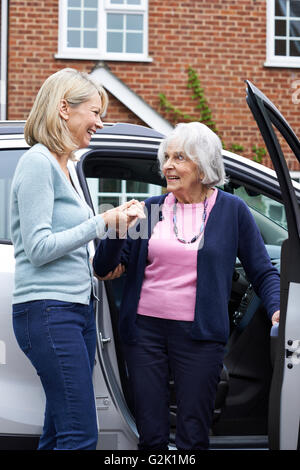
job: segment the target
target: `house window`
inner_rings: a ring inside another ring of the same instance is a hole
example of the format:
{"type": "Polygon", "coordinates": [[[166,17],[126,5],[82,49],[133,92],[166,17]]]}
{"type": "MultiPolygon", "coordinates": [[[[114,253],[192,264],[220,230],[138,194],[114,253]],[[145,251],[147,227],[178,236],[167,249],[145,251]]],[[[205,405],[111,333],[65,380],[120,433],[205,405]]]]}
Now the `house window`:
{"type": "Polygon", "coordinates": [[[60,0],[59,27],[59,48],[57,58],[97,60],[151,61],[148,55],[148,0],[60,0]]]}
{"type": "Polygon", "coordinates": [[[267,60],[265,64],[267,66],[292,67],[300,68],[300,0],[267,0],[267,60]]]}
{"type": "Polygon", "coordinates": [[[97,48],[98,40],[98,24],[97,20],[98,14],[98,0],[68,0],[67,5],[67,47],[72,48],[85,48],[83,49],[97,48]]]}

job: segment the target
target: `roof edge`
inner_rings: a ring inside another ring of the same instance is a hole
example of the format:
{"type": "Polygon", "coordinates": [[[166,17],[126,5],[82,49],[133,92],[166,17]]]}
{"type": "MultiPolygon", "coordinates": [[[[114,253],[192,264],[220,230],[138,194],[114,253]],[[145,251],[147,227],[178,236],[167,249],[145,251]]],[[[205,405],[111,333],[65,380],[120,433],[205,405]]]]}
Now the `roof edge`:
{"type": "Polygon", "coordinates": [[[91,76],[102,84],[102,86],[114,96],[129,109],[141,119],[141,120],[154,129],[164,134],[168,134],[174,127],[139,96],[134,92],[122,81],[115,75],[111,72],[107,66],[100,64],[90,73],[91,76]]]}

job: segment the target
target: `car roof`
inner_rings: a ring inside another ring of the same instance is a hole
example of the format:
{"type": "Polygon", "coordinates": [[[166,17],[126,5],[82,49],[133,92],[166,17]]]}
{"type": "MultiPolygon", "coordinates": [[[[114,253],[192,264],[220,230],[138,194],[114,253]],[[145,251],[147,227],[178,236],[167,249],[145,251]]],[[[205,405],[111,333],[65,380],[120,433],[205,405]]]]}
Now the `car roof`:
{"type": "MultiPolygon", "coordinates": [[[[139,125],[123,123],[104,123],[103,129],[98,129],[96,134],[104,134],[111,135],[116,134],[120,136],[124,136],[125,135],[134,137],[138,137],[155,138],[162,139],[164,135],[153,129],[148,127],[139,125]]],[[[23,134],[24,131],[25,121],[0,121],[0,135],[4,135],[23,134]]]]}
{"type": "MultiPolygon", "coordinates": [[[[156,153],[160,141],[164,138],[164,135],[154,129],[144,126],[134,124],[120,123],[104,123],[104,127],[98,130],[92,137],[89,148],[78,150],[78,157],[90,150],[99,148],[105,142],[110,142],[111,145],[121,145],[126,147],[128,145],[151,146],[156,153]]],[[[257,181],[260,178],[276,187],[276,194],[278,197],[280,190],[275,171],[263,165],[257,163],[245,157],[223,150],[223,156],[226,167],[230,169],[231,174],[238,180],[239,174],[242,170],[247,171],[249,183],[257,181]]],[[[23,136],[25,121],[0,121],[0,142],[7,144],[8,147],[20,147],[24,148],[28,147],[23,136]],[[18,144],[13,139],[18,140],[18,144]]],[[[294,189],[296,189],[298,198],[300,197],[300,185],[293,180],[294,189]]]]}

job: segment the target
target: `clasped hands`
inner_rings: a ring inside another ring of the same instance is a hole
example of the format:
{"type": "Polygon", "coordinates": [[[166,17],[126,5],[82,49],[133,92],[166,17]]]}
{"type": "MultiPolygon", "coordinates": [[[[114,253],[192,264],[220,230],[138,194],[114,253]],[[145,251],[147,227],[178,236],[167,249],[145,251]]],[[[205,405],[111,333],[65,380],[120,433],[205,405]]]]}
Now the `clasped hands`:
{"type": "MultiPolygon", "coordinates": [[[[107,227],[115,230],[119,238],[125,238],[128,228],[132,226],[136,223],[138,219],[143,219],[146,217],[144,213],[144,203],[136,200],[131,200],[122,205],[115,208],[107,211],[102,214],[104,220],[107,227]]],[[[102,277],[98,276],[94,273],[97,278],[101,280],[112,280],[121,276],[125,270],[125,267],[120,263],[113,271],[109,272],[106,276],[102,277]]]]}
{"type": "Polygon", "coordinates": [[[107,228],[115,230],[116,234],[119,238],[125,238],[128,228],[132,226],[136,223],[138,219],[145,219],[144,208],[144,203],[133,199],[115,208],[109,210],[103,213],[102,216],[106,224],[107,228]]]}

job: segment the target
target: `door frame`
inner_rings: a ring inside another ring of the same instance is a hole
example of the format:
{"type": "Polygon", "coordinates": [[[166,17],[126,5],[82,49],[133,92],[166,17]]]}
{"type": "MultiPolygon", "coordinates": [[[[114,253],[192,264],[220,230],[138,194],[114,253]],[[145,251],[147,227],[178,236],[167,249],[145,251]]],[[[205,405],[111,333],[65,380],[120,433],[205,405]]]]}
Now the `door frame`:
{"type": "Polygon", "coordinates": [[[273,128],[274,125],[286,141],[298,160],[300,162],[300,143],[294,132],[281,114],[269,99],[249,81],[247,81],[247,95],[246,100],[260,130],[276,172],[279,183],[286,212],[289,238],[283,242],[281,253],[280,316],[276,353],[269,402],[269,449],[299,449],[299,429],[300,401],[292,391],[300,382],[300,365],[292,363],[293,352],[292,347],[300,343],[300,335],[299,316],[296,311],[296,307],[300,300],[300,209],[283,152],[273,128]]]}

